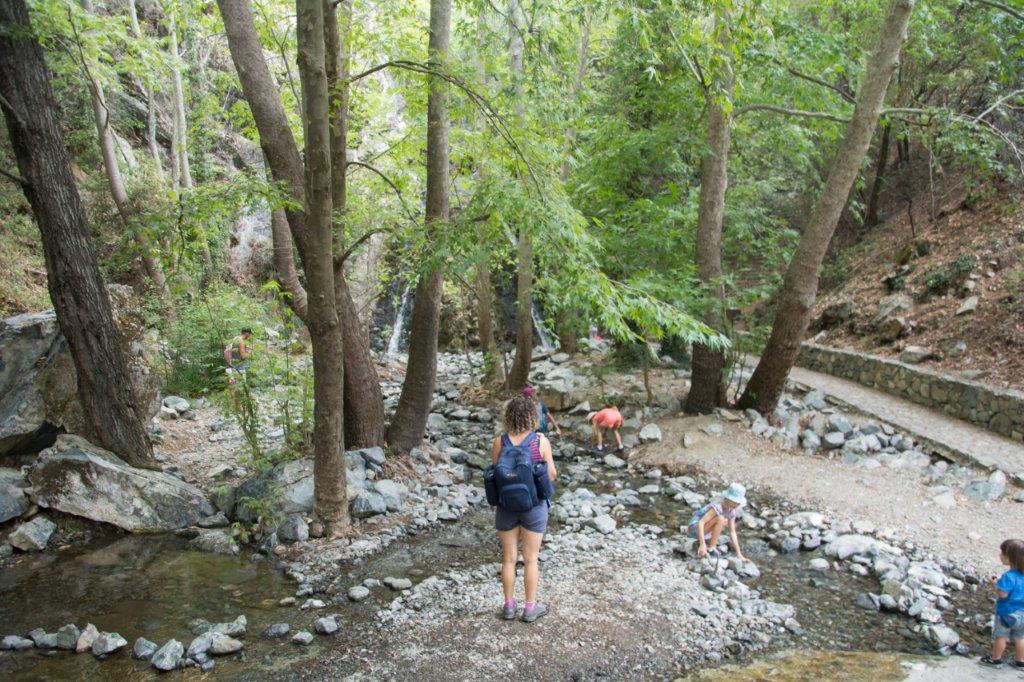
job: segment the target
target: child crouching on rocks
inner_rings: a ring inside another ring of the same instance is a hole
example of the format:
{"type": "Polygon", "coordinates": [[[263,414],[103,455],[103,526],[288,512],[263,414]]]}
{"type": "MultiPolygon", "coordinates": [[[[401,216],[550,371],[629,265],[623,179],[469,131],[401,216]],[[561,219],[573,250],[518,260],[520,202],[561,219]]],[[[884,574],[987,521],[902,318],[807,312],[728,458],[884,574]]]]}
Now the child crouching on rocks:
{"type": "Polygon", "coordinates": [[[697,555],[702,558],[719,553],[718,540],[724,528],[728,525],[730,542],[739,561],[747,561],[741,550],[737,532],[736,523],[742,514],[742,507],[746,504],[745,487],[738,483],[732,483],[724,493],[696,511],[692,517],[688,529],[688,535],[698,541],[697,555]]]}
{"type": "Polygon", "coordinates": [[[1009,640],[1013,639],[1015,659],[1011,666],[1024,671],[1024,540],[1009,539],[1000,544],[1000,558],[1003,565],[1011,567],[997,579],[993,576],[992,581],[997,596],[996,607],[993,623],[993,644],[991,654],[982,658],[981,663],[992,666],[1001,666],[1003,656],[1009,640]]]}

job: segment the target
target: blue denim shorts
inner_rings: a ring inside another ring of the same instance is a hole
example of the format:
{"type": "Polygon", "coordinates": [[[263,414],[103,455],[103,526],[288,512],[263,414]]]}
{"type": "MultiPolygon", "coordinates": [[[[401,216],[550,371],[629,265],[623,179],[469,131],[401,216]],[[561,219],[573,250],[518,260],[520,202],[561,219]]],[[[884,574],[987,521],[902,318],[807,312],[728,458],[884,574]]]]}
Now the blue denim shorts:
{"type": "Polygon", "coordinates": [[[1019,640],[1024,639],[1024,626],[1011,629],[1002,620],[997,614],[993,619],[993,638],[1005,638],[1015,640],[1019,640]]]}
{"type": "Polygon", "coordinates": [[[547,526],[549,509],[546,500],[526,512],[517,513],[504,510],[500,505],[496,507],[495,528],[499,531],[508,531],[520,526],[529,531],[539,533],[545,533],[547,526]]]}

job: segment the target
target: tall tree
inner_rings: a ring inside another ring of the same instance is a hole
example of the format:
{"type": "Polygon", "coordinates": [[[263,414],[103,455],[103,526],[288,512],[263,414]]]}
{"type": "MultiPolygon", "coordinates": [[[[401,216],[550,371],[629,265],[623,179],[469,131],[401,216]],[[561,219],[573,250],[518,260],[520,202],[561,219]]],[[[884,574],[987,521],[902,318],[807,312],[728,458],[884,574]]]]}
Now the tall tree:
{"type": "MultiPolygon", "coordinates": [[[[533,248],[531,226],[521,222],[517,227],[517,243],[516,314],[515,330],[516,344],[514,358],[507,377],[507,388],[511,391],[519,391],[527,384],[532,361],[533,341],[533,248]]],[[[507,4],[507,19],[509,35],[509,54],[510,72],[513,83],[513,104],[517,123],[523,126],[525,117],[525,106],[523,82],[524,74],[524,44],[523,33],[526,29],[519,0],[509,0],[507,4]]]]}
{"type": "Polygon", "coordinates": [[[305,139],[305,224],[302,236],[303,265],[309,288],[309,314],[307,322],[311,340],[314,372],[314,431],[313,436],[315,505],[318,516],[334,534],[345,529],[349,521],[345,483],[343,386],[344,382],[344,352],[342,331],[337,312],[334,275],[331,184],[332,180],[328,85],[325,66],[325,25],[323,0],[296,0],[298,63],[302,92],[305,139]]]}
{"type": "MultiPolygon", "coordinates": [[[[167,302],[171,295],[162,268],[148,239],[138,227],[118,163],[117,157],[116,142],[102,83],[90,70],[82,55],[82,68],[88,81],[93,111],[105,173],[118,214],[124,228],[130,231],[142,261],[145,271],[152,281],[159,295],[167,302]]],[[[91,0],[82,0],[82,7],[89,14],[93,12],[91,0]]]]}
{"type": "MultiPolygon", "coordinates": [[[[443,281],[442,264],[434,261],[420,277],[415,292],[415,300],[410,325],[409,362],[398,405],[387,434],[388,447],[398,452],[407,452],[421,443],[433,398],[436,376],[438,331],[443,281]]],[[[446,85],[444,79],[436,75],[429,75],[428,82],[427,136],[426,152],[427,178],[425,220],[428,239],[449,219],[448,181],[449,177],[449,128],[446,85]]],[[[441,68],[447,57],[450,42],[451,0],[430,0],[430,32],[428,42],[428,59],[435,68],[441,68]]]]}
{"type": "Polygon", "coordinates": [[[740,399],[739,406],[767,413],[774,409],[798,353],[809,323],[818,288],[821,266],[837,224],[868,148],[883,106],[887,89],[896,67],[915,0],[891,0],[857,94],[853,116],[848,125],[825,184],[807,218],[803,234],[786,272],[770,337],[759,362],[740,399]]]}
{"type": "MultiPolygon", "coordinates": [[[[269,172],[273,180],[281,184],[288,195],[284,210],[284,224],[279,218],[271,224],[276,268],[283,285],[290,294],[289,301],[297,316],[305,322],[309,320],[308,297],[297,278],[291,258],[294,234],[301,261],[305,262],[304,247],[299,235],[305,228],[302,160],[278,92],[278,86],[268,68],[255,26],[251,3],[247,0],[221,0],[218,4],[223,18],[229,46],[243,92],[252,112],[269,172]]],[[[383,444],[384,422],[383,399],[376,370],[369,351],[369,339],[359,323],[355,304],[343,280],[343,273],[337,267],[335,278],[335,297],[344,337],[345,357],[344,401],[346,442],[350,447],[364,447],[383,444]]]]}
{"type": "MultiPolygon", "coordinates": [[[[717,13],[713,32],[717,54],[713,68],[714,77],[711,83],[699,82],[705,98],[707,115],[707,149],[702,157],[695,256],[699,277],[708,295],[708,308],[703,321],[720,333],[725,294],[722,282],[722,233],[728,177],[728,162],[730,149],[732,97],[734,85],[731,39],[727,16],[717,13]]],[[[725,357],[722,348],[695,342],[693,346],[691,386],[684,407],[688,413],[705,413],[725,403],[726,393],[723,375],[725,357]]]]}
{"type": "Polygon", "coordinates": [[[152,454],[129,376],[125,352],[114,324],[111,307],[92,248],[86,214],[72,176],[70,157],[61,139],[56,102],[49,83],[42,49],[33,36],[24,0],[5,0],[0,3],[0,101],[20,175],[21,184],[40,230],[47,269],[49,293],[76,369],[78,392],[92,440],[119,455],[134,466],[153,466],[152,454]]]}

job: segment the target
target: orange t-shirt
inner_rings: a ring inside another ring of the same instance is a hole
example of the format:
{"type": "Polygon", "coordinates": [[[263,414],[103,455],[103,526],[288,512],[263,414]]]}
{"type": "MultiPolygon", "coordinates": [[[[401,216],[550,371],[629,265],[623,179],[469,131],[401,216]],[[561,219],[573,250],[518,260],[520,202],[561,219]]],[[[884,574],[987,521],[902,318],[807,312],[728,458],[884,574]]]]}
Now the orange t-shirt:
{"type": "Polygon", "coordinates": [[[609,408],[605,408],[596,413],[592,419],[592,422],[603,428],[620,428],[623,422],[623,418],[618,409],[613,407],[609,408]]]}

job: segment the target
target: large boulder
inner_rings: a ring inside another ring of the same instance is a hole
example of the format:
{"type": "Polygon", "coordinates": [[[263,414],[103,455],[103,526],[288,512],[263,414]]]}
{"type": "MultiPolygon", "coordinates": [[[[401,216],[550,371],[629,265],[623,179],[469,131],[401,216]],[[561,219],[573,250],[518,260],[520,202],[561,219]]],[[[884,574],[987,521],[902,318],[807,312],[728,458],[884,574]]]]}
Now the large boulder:
{"type": "MultiPolygon", "coordinates": [[[[78,399],[76,372],[67,344],[58,326],[55,311],[23,314],[0,321],[0,454],[34,452],[51,444],[56,434],[62,431],[86,434],[83,410],[78,399]]],[[[129,288],[112,284],[108,290],[136,396],[147,418],[155,414],[159,408],[159,379],[149,360],[145,338],[145,325],[136,299],[129,288]]]]}
{"type": "Polygon", "coordinates": [[[41,453],[29,476],[31,500],[39,506],[114,525],[129,531],[140,532],[170,531],[193,524],[213,513],[213,508],[199,489],[167,473],[131,467],[115,455],[76,436],[61,435],[54,446],[41,453]]]}
{"type": "MultiPolygon", "coordinates": [[[[256,521],[258,510],[270,502],[281,514],[308,513],[314,510],[313,459],[300,459],[283,462],[247,480],[236,488],[227,509],[221,510],[244,523],[256,521]]],[[[353,500],[366,489],[366,453],[372,450],[349,451],[345,453],[347,493],[348,499],[353,500]]]]}

